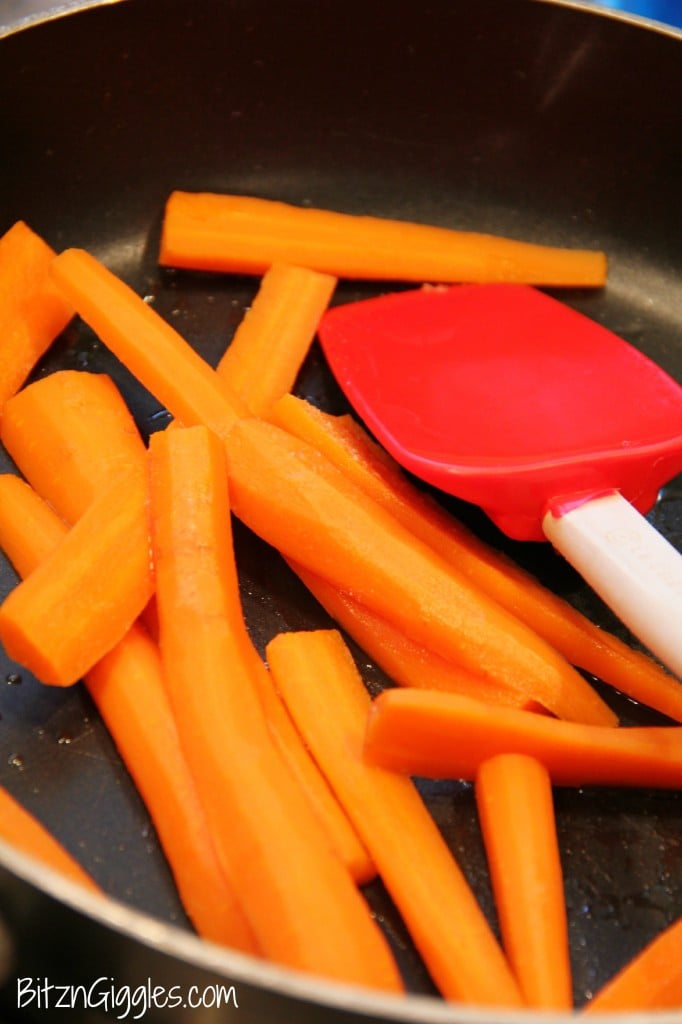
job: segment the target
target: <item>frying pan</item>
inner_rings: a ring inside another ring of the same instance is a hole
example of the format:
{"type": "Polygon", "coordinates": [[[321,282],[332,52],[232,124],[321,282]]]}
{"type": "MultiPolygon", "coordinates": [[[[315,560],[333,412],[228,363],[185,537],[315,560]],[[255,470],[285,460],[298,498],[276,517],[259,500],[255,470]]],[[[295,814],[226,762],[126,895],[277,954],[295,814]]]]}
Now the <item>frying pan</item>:
{"type": "MultiPolygon", "coordinates": [[[[680,34],[572,4],[522,0],[397,0],[388,8],[382,0],[163,0],[125,0],[30,24],[0,40],[0,231],[21,217],[54,246],[85,246],[144,295],[214,364],[256,291],[256,279],[160,271],[156,259],[163,202],[172,188],[252,193],[304,204],[412,219],[609,252],[609,286],[601,292],[572,291],[562,297],[644,350],[678,380],[682,371],[679,301],[682,144],[678,127],[682,76],[680,34]]],[[[395,950],[411,992],[406,1000],[393,1000],[317,981],[200,943],[188,928],[150,821],[85,691],[49,689],[3,658],[0,668],[0,781],[59,837],[113,898],[103,906],[8,848],[0,848],[0,1014],[6,1021],[65,1018],[34,1001],[18,1009],[17,977],[64,985],[155,986],[234,985],[232,1005],[146,1009],[145,1021],[333,1022],[506,1022],[527,1018],[445,1005],[435,993],[386,894],[377,882],[366,893],[395,950]]],[[[557,817],[566,881],[577,1006],[682,909],[681,793],[557,789],[557,817]]],[[[329,625],[329,620],[273,552],[237,524],[236,539],[246,616],[261,649],[276,630],[329,625]]],[[[419,787],[493,923],[494,913],[471,788],[446,779],[419,787]]],[[[597,598],[548,547],[506,541],[473,506],[447,502],[478,533],[505,550],[598,622],[626,635],[597,598]]],[[[72,325],[37,370],[38,375],[62,366],[109,372],[123,390],[145,434],[165,424],[165,413],[81,324],[72,325]]],[[[300,375],[296,391],[335,412],[347,408],[315,346],[300,375]]],[[[682,536],[682,489],[679,479],[667,486],[651,515],[657,526],[678,547],[682,536]]],[[[108,1008],[100,988],[99,1006],[78,1004],[67,1019],[87,1024],[116,1018],[126,1007],[108,1008]]],[[[661,721],[610,690],[605,695],[626,722],[661,721]]],[[[341,284],[336,301],[367,297],[384,285],[341,284]]],[[[354,647],[372,693],[388,682],[354,647]]],[[[3,562],[0,585],[3,596],[15,580],[3,562]]],[[[682,1010],[660,1015],[681,1024],[682,1010]]]]}

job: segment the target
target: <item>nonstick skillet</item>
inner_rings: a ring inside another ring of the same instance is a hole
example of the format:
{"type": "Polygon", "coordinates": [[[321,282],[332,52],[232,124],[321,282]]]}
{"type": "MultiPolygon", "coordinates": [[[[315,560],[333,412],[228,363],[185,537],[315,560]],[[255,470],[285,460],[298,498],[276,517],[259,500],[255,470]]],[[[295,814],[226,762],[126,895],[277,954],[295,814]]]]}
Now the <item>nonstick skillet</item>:
{"type": "MultiPolygon", "coordinates": [[[[524,0],[396,0],[391,6],[377,0],[163,0],[123,0],[32,23],[0,39],[0,232],[22,217],[54,246],[85,246],[145,296],[214,364],[256,290],[256,279],[161,271],[156,262],[162,206],[171,188],[243,192],[323,207],[412,219],[609,252],[610,274],[606,290],[562,293],[562,298],[637,345],[679,380],[682,376],[682,318],[679,313],[682,149],[679,126],[682,68],[681,34],[572,4],[524,0]]],[[[69,1010],[69,1020],[91,1023],[120,1015],[105,992],[150,985],[206,988],[223,981],[235,987],[228,1007],[146,1008],[144,1020],[278,1022],[503,1021],[522,1018],[445,1005],[437,996],[388,898],[377,882],[366,893],[390,938],[411,992],[407,1001],[392,1001],[325,984],[203,945],[190,933],[149,818],[85,690],[45,688],[3,656],[0,668],[0,781],[59,837],[114,899],[104,910],[10,849],[0,850],[0,1015],[9,1021],[61,1018],[37,998],[18,1011],[17,978],[45,979],[57,987],[104,981],[89,1003],[69,1010]]],[[[557,813],[568,900],[577,1007],[663,926],[682,913],[682,797],[677,791],[557,790],[557,813]]],[[[329,625],[329,620],[274,553],[240,526],[235,528],[246,615],[259,647],[279,630],[329,625]]],[[[444,780],[419,786],[492,921],[494,911],[470,785],[444,780]]],[[[81,324],[72,325],[44,360],[36,374],[67,366],[110,373],[124,392],[145,435],[165,424],[167,415],[81,324]]],[[[506,542],[475,508],[446,499],[457,514],[601,624],[625,635],[611,615],[547,545],[506,542]]],[[[333,412],[346,408],[316,346],[298,378],[297,392],[333,412]]],[[[675,545],[682,546],[682,484],[667,485],[651,516],[675,545]]],[[[627,723],[662,720],[611,691],[601,691],[627,723]]],[[[336,301],[360,299],[390,286],[342,283],[336,301]]],[[[373,693],[387,681],[353,648],[373,693]]],[[[16,578],[3,561],[0,584],[4,596],[16,578]]],[[[663,1015],[680,1024],[682,1011],[663,1015]]]]}

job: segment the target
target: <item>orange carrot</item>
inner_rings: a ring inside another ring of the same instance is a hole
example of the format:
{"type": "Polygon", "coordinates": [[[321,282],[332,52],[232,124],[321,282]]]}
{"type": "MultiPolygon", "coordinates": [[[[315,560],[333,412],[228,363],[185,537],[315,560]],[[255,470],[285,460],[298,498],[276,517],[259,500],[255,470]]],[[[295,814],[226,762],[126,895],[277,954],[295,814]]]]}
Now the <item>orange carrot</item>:
{"type": "Polygon", "coordinates": [[[363,899],[292,778],[273,743],[242,642],[233,629],[240,603],[229,525],[230,516],[224,448],[217,437],[203,427],[195,427],[153,434],[150,444],[150,484],[152,539],[156,569],[161,648],[167,683],[181,738],[219,853],[233,878],[239,879],[245,911],[265,954],[273,960],[327,977],[397,991],[402,987],[393,958],[363,899]]]}
{"type": "Polygon", "coordinates": [[[0,415],[6,400],[21,387],[36,364],[52,342],[73,317],[74,311],[54,286],[49,276],[49,268],[55,256],[49,245],[22,221],[17,221],[0,239],[0,415]]]}
{"type": "Polygon", "coordinates": [[[556,829],[551,782],[547,771],[539,761],[525,755],[500,754],[482,763],[476,775],[475,794],[504,948],[529,1006],[542,1009],[570,1009],[573,1004],[567,918],[562,869],[556,829]]]}
{"type": "Polygon", "coordinates": [[[525,688],[516,690],[490,679],[484,679],[449,662],[427,648],[414,643],[389,622],[374,614],[346,593],[340,591],[325,580],[290,561],[290,566],[333,619],[341,626],[393,681],[399,685],[461,693],[484,700],[530,710],[545,710],[528,698],[525,688]]]}
{"type": "Polygon", "coordinates": [[[602,286],[606,276],[606,258],[601,252],[550,247],[483,234],[407,222],[300,207],[255,197],[174,191],[167,200],[160,250],[161,265],[225,272],[262,273],[274,262],[286,262],[347,278],[399,279],[413,281],[456,282],[514,281],[557,286],[602,286]]]}
{"type": "Polygon", "coordinates": [[[413,485],[390,456],[372,440],[362,426],[349,416],[333,416],[289,394],[274,404],[269,416],[271,420],[319,449],[372,498],[381,504],[474,584],[524,621],[573,664],[589,672],[635,699],[677,720],[682,722],[682,685],[651,658],[596,626],[565,601],[544,587],[529,574],[479,539],[431,497],[413,485]]]}
{"type": "Polygon", "coordinates": [[[468,671],[519,690],[525,687],[529,698],[551,708],[558,695],[565,694],[575,716],[587,721],[613,722],[615,717],[584,679],[531,630],[460,577],[444,561],[353,484],[317,450],[268,422],[244,419],[235,423],[227,444],[232,502],[236,516],[284,555],[354,595],[357,600],[404,631],[411,640],[432,649],[468,671]]]}
{"type": "Polygon", "coordinates": [[[185,425],[205,423],[221,437],[225,437],[237,416],[246,411],[241,402],[224,381],[191,347],[184,339],[127,285],[90,254],[82,250],[70,249],[59,254],[52,264],[51,273],[60,290],[104,343],[172,414],[185,425]]]}
{"type": "Polygon", "coordinates": [[[46,865],[53,870],[94,893],[101,893],[101,889],[92,878],[42,824],[16,801],[4,788],[0,787],[0,838],[24,853],[46,865]]]}
{"type": "Polygon", "coordinates": [[[402,689],[384,691],[373,704],[368,722],[365,755],[372,763],[397,771],[426,777],[474,779],[481,763],[499,753],[517,753],[536,758],[547,768],[554,784],[569,786],[591,785],[638,786],[677,788],[682,782],[682,726],[664,726],[613,728],[564,721],[511,708],[490,705],[471,698],[448,693],[402,689]]]}
{"type": "MultiPolygon", "coordinates": [[[[9,402],[2,428],[3,439],[15,462],[40,494],[68,521],[75,522],[106,484],[109,477],[124,465],[136,464],[146,468],[146,450],[132,417],[120,393],[111,379],[104,375],[73,371],[59,371],[30,385],[9,402]],[[31,441],[36,435],[42,439],[38,447],[31,441]]],[[[254,672],[268,706],[269,723],[285,757],[327,827],[356,880],[366,882],[373,876],[373,868],[367,854],[292,725],[273,689],[264,666],[249,640],[254,660],[254,672]]],[[[155,609],[153,600],[144,613],[144,622],[155,637],[158,629],[149,622],[155,609]]]]}
{"type": "Polygon", "coordinates": [[[132,464],[144,465],[146,449],[132,416],[113,380],[108,375],[69,370],[55,372],[28,385],[7,402],[0,430],[0,438],[16,464],[37,492],[50,503],[67,522],[74,524],[115,473],[132,464]]]}
{"type": "Polygon", "coordinates": [[[11,592],[0,607],[0,637],[9,656],[28,669],[45,683],[64,686],[73,684],[121,639],[148,602],[153,591],[145,513],[146,480],[138,465],[117,474],[70,531],[57,549],[11,592]]]}
{"type": "Polygon", "coordinates": [[[268,725],[278,751],[309,802],[313,811],[330,839],[332,847],[346,867],[357,884],[367,884],[376,877],[376,869],[370,856],[347,815],[341,806],[314,758],[305,744],[275,686],[269,671],[262,664],[262,669],[254,674],[258,694],[261,700],[268,725]]]}
{"type": "Polygon", "coordinates": [[[412,781],[363,762],[363,737],[370,699],[347,647],[335,629],[280,634],[271,641],[265,651],[277,684],[294,717],[373,856],[383,882],[401,914],[437,986],[446,998],[485,1005],[521,1006],[521,997],[508,965],[478,903],[412,781]]]}
{"type": "Polygon", "coordinates": [[[265,415],[273,402],[290,391],[316,332],[319,321],[327,307],[336,284],[336,278],[310,270],[285,264],[274,264],[264,275],[252,305],[239,325],[217,368],[219,374],[224,377],[254,415],[265,415]]]}
{"type": "MultiPolygon", "coordinates": [[[[193,782],[180,748],[176,727],[165,690],[159,651],[142,627],[135,623],[120,643],[86,674],[84,681],[148,809],[173,874],[183,906],[199,934],[208,939],[247,952],[259,952],[236,895],[219,864],[193,782]]],[[[0,474],[0,546],[21,577],[29,574],[60,545],[68,528],[30,486],[17,476],[0,474]]]]}
{"type": "Polygon", "coordinates": [[[678,918],[660,933],[598,992],[583,1008],[583,1013],[617,1013],[623,1011],[630,1013],[653,1010],[678,1009],[682,1006],[682,918],[678,918]]]}

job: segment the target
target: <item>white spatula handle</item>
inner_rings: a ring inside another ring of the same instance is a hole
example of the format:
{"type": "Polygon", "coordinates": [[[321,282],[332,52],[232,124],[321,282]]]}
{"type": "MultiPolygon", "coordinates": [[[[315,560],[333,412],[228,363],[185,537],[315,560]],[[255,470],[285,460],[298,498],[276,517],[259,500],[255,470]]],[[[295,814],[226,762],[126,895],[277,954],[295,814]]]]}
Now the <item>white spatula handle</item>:
{"type": "Polygon", "coordinates": [[[584,502],[558,516],[548,510],[543,520],[544,534],[637,637],[675,674],[682,677],[682,555],[616,491],[584,502]]]}

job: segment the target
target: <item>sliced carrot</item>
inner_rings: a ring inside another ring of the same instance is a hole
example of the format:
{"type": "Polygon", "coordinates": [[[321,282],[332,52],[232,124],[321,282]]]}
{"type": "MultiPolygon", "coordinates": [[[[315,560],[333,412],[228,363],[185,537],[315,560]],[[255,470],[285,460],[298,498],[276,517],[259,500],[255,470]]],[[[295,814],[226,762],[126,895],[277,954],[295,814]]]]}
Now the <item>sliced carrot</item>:
{"type": "Polygon", "coordinates": [[[150,443],[150,483],[152,538],[156,569],[161,648],[168,688],[181,737],[219,853],[232,878],[238,879],[247,916],[266,955],[278,962],[327,977],[396,991],[403,988],[395,963],[369,909],[284,764],[272,740],[243,646],[233,627],[240,604],[229,525],[230,516],[224,448],[217,437],[203,427],[194,427],[154,434],[150,443]]]}
{"type": "Polygon", "coordinates": [[[544,710],[529,698],[525,688],[516,690],[490,679],[484,679],[449,662],[432,651],[409,640],[402,631],[369,610],[348,594],[339,590],[322,578],[290,561],[290,566],[333,619],[341,626],[393,681],[399,685],[461,693],[496,703],[532,710],[544,710]]]}
{"type": "Polygon", "coordinates": [[[376,868],[366,848],[302,738],[276,689],[270,673],[262,665],[262,670],[255,673],[257,689],[275,745],[307,799],[329,838],[333,848],[358,885],[367,884],[376,877],[376,868]]]}
{"type": "Polygon", "coordinates": [[[146,478],[138,466],[117,474],[70,531],[57,549],[11,592],[0,607],[0,637],[9,656],[28,669],[44,683],[65,686],[75,683],[122,638],[150,599],[153,589],[145,514],[146,478]]]}
{"type": "Polygon", "coordinates": [[[55,256],[54,250],[23,221],[17,221],[0,239],[0,413],[6,400],[21,387],[40,358],[73,317],[74,311],[49,278],[49,268],[55,256]]]}
{"type": "Polygon", "coordinates": [[[60,290],[104,343],[172,414],[186,425],[205,423],[220,436],[225,437],[236,417],[246,411],[241,402],[224,381],[167,322],[125,283],[84,250],[70,249],[59,254],[52,264],[51,273],[60,290]]]}
{"type": "Polygon", "coordinates": [[[583,1008],[583,1013],[615,1013],[622,1011],[633,1013],[652,1010],[675,1009],[682,1007],[682,918],[678,918],[660,933],[639,953],[613,977],[604,986],[583,1008]]]}
{"type": "Polygon", "coordinates": [[[16,464],[37,492],[51,504],[67,522],[74,523],[116,472],[132,464],[142,465],[146,456],[146,449],[132,416],[113,380],[108,375],[72,370],[61,370],[48,375],[26,386],[7,403],[0,430],[0,438],[16,464]]]}
{"type": "Polygon", "coordinates": [[[682,685],[652,659],[591,622],[568,603],[541,585],[536,579],[478,538],[430,496],[413,485],[390,456],[372,440],[362,426],[349,416],[334,416],[291,394],[276,402],[268,416],[271,420],[319,449],[372,498],[389,510],[407,527],[488,595],[524,621],[572,663],[610,684],[629,696],[677,720],[682,722],[682,685]]]}
{"type": "Polygon", "coordinates": [[[273,402],[290,391],[315,335],[320,318],[328,306],[336,284],[336,277],[287,264],[275,264],[266,271],[251,307],[246,313],[217,367],[218,373],[224,377],[254,415],[265,415],[273,402]]]}
{"type": "MultiPolygon", "coordinates": [[[[86,674],[84,681],[148,809],[173,874],[183,906],[199,934],[212,941],[257,954],[256,942],[247,924],[233,887],[220,867],[192,779],[180,748],[176,727],[165,690],[158,649],[141,626],[134,624],[121,642],[86,674]]],[[[21,577],[29,574],[60,545],[68,528],[26,482],[14,475],[0,474],[0,546],[21,577]]]]}
{"type": "Polygon", "coordinates": [[[441,692],[402,689],[383,691],[373,704],[368,722],[365,755],[371,762],[396,771],[425,777],[474,779],[481,763],[499,753],[520,753],[538,759],[548,770],[555,785],[573,786],[602,784],[616,786],[643,786],[677,789],[682,782],[682,726],[663,726],[614,728],[570,722],[515,709],[495,706],[470,698],[441,692]]]}
{"type": "Polygon", "coordinates": [[[300,207],[256,197],[174,191],[166,204],[160,251],[161,265],[225,272],[262,273],[274,262],[286,262],[347,278],[368,278],[442,282],[480,282],[498,280],[561,286],[601,286],[606,280],[606,257],[600,252],[552,247],[472,232],[455,230],[414,223],[300,207]]]}
{"type": "Polygon", "coordinates": [[[350,593],[372,611],[393,623],[415,642],[432,649],[468,671],[516,689],[525,687],[529,698],[549,708],[558,695],[566,694],[576,716],[588,721],[613,722],[615,717],[584,679],[531,630],[455,573],[444,561],[352,483],[316,449],[269,422],[245,419],[235,423],[227,444],[232,502],[237,517],[286,556],[350,593]]]}
{"type": "Polygon", "coordinates": [[[547,770],[539,761],[525,755],[500,754],[482,763],[476,775],[475,794],[504,948],[528,1005],[540,1009],[571,1009],[573,1004],[571,970],[566,906],[551,783],[547,770]]]}
{"type": "Polygon", "coordinates": [[[52,834],[31,814],[20,805],[4,788],[0,787],[0,838],[55,871],[94,893],[101,893],[101,889],[92,878],[52,834]]]}
{"type": "Polygon", "coordinates": [[[383,882],[401,914],[437,986],[446,998],[484,1005],[521,1006],[520,993],[501,950],[473,894],[412,781],[362,761],[363,739],[370,699],[347,647],[336,630],[281,633],[270,642],[265,650],[277,684],[294,717],[373,856],[383,882]]]}
{"type": "MultiPolygon", "coordinates": [[[[146,450],[129,410],[113,381],[105,375],[73,371],[60,371],[28,386],[9,402],[2,429],[3,439],[15,462],[40,494],[71,522],[77,519],[107,484],[109,477],[124,465],[146,466],[146,450]],[[42,439],[39,446],[31,442],[36,434],[42,439]]],[[[267,676],[267,671],[245,633],[245,641],[252,647],[255,676],[268,709],[269,724],[284,756],[322,819],[339,851],[357,881],[366,882],[375,874],[371,861],[291,722],[267,676]]],[[[149,625],[154,602],[144,613],[145,625],[149,625]]]]}

